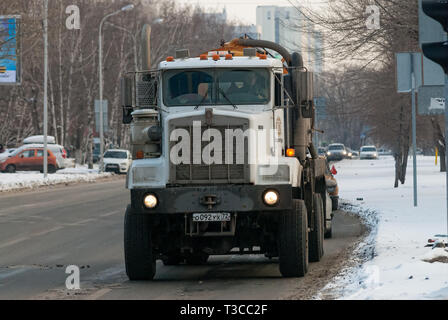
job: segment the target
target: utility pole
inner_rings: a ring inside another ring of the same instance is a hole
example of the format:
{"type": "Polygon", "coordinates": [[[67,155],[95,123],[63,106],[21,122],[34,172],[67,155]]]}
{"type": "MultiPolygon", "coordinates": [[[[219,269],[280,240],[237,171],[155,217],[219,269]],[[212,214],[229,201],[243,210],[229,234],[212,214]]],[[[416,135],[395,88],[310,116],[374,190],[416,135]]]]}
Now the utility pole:
{"type": "Polygon", "coordinates": [[[104,130],[103,107],[104,103],[103,98],[103,56],[102,33],[102,29],[105,22],[108,18],[116,15],[122,12],[129,11],[134,9],[134,5],[131,4],[124,7],[117,11],[107,15],[102,19],[99,28],[99,86],[99,93],[100,113],[99,111],[100,120],[99,118],[100,126],[100,168],[103,168],[104,162],[103,163],[104,149],[104,130]]]}
{"type": "Polygon", "coordinates": [[[48,126],[48,0],[44,0],[44,19],[43,23],[44,31],[44,99],[43,103],[44,109],[43,130],[44,138],[44,152],[43,159],[44,157],[43,170],[45,180],[48,176],[48,146],[47,142],[48,126]]]}
{"type": "Polygon", "coordinates": [[[416,82],[414,66],[415,56],[414,54],[411,54],[411,82],[412,90],[411,88],[412,100],[412,137],[413,159],[413,189],[414,207],[418,207],[417,188],[417,158],[416,149],[417,151],[416,144],[417,146],[416,137],[416,99],[415,95],[416,87],[416,82]]]}

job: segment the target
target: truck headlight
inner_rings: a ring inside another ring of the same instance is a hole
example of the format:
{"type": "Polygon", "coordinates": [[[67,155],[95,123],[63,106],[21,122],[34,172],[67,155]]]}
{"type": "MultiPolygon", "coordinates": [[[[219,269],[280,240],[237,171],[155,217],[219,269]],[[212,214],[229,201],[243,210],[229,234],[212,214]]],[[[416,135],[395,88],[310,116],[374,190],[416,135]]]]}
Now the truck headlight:
{"type": "Polygon", "coordinates": [[[147,194],[144,199],[144,203],[145,207],[149,209],[153,209],[157,206],[158,202],[158,201],[157,197],[153,194],[147,194]]]}
{"type": "Polygon", "coordinates": [[[271,206],[272,206],[276,205],[279,201],[279,195],[277,191],[273,190],[269,190],[264,193],[263,199],[266,205],[271,206]]]}

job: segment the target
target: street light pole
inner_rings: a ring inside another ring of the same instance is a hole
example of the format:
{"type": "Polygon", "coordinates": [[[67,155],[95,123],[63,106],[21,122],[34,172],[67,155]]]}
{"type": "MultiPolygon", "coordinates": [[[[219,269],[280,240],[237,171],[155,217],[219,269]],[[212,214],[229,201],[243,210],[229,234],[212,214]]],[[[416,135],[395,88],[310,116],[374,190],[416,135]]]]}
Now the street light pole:
{"type": "Polygon", "coordinates": [[[104,23],[108,18],[116,15],[122,12],[127,11],[134,9],[134,5],[132,4],[124,7],[117,11],[107,15],[102,19],[100,24],[99,31],[99,89],[100,119],[99,118],[100,126],[100,168],[103,168],[104,140],[103,105],[103,57],[102,34],[102,30],[104,23]]]}
{"type": "Polygon", "coordinates": [[[44,178],[46,179],[48,175],[48,147],[47,143],[48,125],[48,0],[44,0],[44,18],[43,22],[44,32],[44,102],[43,100],[44,110],[43,130],[44,138],[44,151],[43,160],[44,158],[43,166],[44,178]]]}

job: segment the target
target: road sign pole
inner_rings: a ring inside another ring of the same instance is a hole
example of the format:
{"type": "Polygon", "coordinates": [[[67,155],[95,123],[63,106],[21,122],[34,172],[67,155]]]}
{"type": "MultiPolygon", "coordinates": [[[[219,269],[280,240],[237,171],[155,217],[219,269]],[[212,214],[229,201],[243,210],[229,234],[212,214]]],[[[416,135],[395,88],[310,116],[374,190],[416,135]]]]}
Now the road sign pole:
{"type": "Polygon", "coordinates": [[[446,74],[445,75],[445,154],[446,174],[446,191],[447,211],[447,236],[448,234],[448,156],[447,152],[448,140],[448,73],[446,74]]]}
{"type": "Polygon", "coordinates": [[[44,178],[47,178],[48,174],[48,153],[47,149],[48,149],[47,143],[48,125],[48,0],[44,0],[44,103],[43,101],[44,109],[43,131],[44,137],[44,145],[43,166],[44,178]]]}
{"type": "Polygon", "coordinates": [[[416,84],[414,71],[412,66],[412,92],[411,90],[412,97],[412,133],[413,155],[413,180],[414,202],[414,207],[417,207],[418,203],[417,194],[417,174],[416,141],[416,107],[415,90],[416,84]]]}

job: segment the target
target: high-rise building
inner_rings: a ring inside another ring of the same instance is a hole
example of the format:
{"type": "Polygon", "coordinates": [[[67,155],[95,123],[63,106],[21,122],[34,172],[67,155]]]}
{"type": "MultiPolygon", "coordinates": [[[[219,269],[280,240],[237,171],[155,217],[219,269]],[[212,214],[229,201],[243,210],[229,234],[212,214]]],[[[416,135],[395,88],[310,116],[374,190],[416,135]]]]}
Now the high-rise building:
{"type": "Polygon", "coordinates": [[[295,7],[265,6],[258,6],[256,18],[257,20],[257,28],[261,35],[261,39],[276,42],[292,52],[296,51],[302,54],[305,66],[317,73],[322,72],[323,66],[323,56],[322,52],[323,44],[323,40],[322,33],[316,29],[302,13],[295,7]]]}

